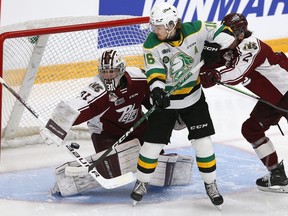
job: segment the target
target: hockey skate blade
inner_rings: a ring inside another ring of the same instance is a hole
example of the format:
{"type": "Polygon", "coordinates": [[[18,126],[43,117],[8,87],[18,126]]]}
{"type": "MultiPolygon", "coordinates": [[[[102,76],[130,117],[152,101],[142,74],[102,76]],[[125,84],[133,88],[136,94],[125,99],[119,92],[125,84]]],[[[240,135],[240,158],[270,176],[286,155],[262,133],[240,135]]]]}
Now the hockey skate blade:
{"type": "Polygon", "coordinates": [[[222,209],[222,205],[214,205],[220,212],[222,209]]]}
{"type": "Polygon", "coordinates": [[[265,187],[257,186],[257,188],[261,191],[267,192],[280,193],[288,193],[288,185],[284,186],[277,186],[265,187]]]}
{"type": "Polygon", "coordinates": [[[74,167],[68,166],[66,167],[65,168],[65,175],[70,176],[81,176],[88,175],[88,171],[89,167],[74,167]]]}
{"type": "Polygon", "coordinates": [[[133,200],[132,203],[133,207],[135,207],[138,202],[139,201],[133,200]]]}

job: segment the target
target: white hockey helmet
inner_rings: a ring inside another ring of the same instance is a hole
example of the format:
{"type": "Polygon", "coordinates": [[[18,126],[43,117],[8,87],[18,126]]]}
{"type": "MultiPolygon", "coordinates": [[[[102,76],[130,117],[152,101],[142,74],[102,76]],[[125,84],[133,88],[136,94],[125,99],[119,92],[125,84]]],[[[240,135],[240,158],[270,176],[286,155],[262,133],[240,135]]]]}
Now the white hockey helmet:
{"type": "Polygon", "coordinates": [[[155,5],[153,8],[150,15],[150,24],[153,26],[165,25],[164,26],[167,31],[173,24],[175,27],[178,21],[178,14],[177,10],[174,6],[165,2],[155,5]]]}
{"type": "Polygon", "coordinates": [[[116,50],[111,49],[103,52],[99,60],[99,63],[98,68],[100,76],[106,86],[108,92],[109,91],[114,91],[118,85],[121,78],[125,71],[126,65],[125,61],[123,60],[116,50]]]}

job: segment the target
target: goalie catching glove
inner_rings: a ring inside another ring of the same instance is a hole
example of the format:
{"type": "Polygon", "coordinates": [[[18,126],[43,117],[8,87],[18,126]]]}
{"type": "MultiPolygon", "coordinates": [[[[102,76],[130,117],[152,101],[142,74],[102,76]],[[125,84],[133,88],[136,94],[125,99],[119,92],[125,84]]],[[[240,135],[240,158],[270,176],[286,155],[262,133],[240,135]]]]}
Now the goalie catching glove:
{"type": "Polygon", "coordinates": [[[201,83],[204,88],[208,88],[213,86],[218,83],[221,79],[221,75],[217,70],[213,69],[203,72],[200,72],[200,77],[201,83]]]}

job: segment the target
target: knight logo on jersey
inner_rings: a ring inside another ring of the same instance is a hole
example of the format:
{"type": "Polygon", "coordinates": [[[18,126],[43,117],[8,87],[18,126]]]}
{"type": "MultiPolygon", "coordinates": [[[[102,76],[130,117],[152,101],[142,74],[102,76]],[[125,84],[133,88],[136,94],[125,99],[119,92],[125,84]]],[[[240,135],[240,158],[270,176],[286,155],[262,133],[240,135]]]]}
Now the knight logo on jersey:
{"type": "Polygon", "coordinates": [[[173,82],[177,82],[181,76],[182,76],[184,71],[183,69],[188,66],[192,64],[193,62],[193,58],[189,56],[184,53],[177,53],[171,58],[170,63],[170,75],[173,81],[173,82]]]}
{"type": "Polygon", "coordinates": [[[122,113],[121,117],[118,120],[118,121],[126,124],[127,123],[133,122],[137,117],[138,113],[138,109],[135,109],[135,104],[131,105],[129,105],[121,108],[115,111],[119,112],[117,113],[122,113]]]}

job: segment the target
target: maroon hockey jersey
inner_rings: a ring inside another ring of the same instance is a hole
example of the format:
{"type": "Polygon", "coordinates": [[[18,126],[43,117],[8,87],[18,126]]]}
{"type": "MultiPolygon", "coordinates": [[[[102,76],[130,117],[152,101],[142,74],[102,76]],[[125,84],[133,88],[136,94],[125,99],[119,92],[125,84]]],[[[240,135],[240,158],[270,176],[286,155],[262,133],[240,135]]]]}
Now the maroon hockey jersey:
{"type": "MultiPolygon", "coordinates": [[[[143,115],[142,104],[148,109],[149,107],[149,89],[145,74],[140,69],[133,67],[127,67],[125,72],[121,80],[121,85],[115,91],[111,92],[106,91],[104,84],[101,80],[99,75],[95,76],[89,85],[83,89],[80,96],[74,99],[69,102],[73,107],[77,107],[80,112],[80,114],[73,125],[76,125],[87,121],[90,133],[102,134],[106,136],[110,136],[118,139],[130,129],[143,115]]],[[[147,122],[145,121],[135,129],[129,136],[131,138],[143,137],[146,128],[147,122]]]]}
{"type": "Polygon", "coordinates": [[[235,85],[241,82],[245,87],[263,99],[275,105],[277,105],[288,90],[288,60],[284,53],[277,54],[266,44],[253,36],[244,39],[237,47],[230,67],[220,70],[221,76],[221,82],[228,84],[235,85]]]}

